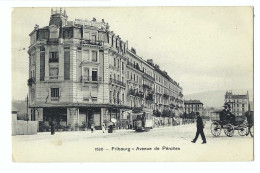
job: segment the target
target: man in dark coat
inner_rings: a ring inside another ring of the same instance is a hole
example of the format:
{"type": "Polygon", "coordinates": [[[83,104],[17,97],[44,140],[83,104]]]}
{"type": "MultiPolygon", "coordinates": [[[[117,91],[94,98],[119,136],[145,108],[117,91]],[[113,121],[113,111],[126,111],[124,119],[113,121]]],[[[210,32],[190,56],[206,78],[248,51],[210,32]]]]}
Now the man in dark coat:
{"type": "Polygon", "coordinates": [[[228,107],[228,106],[226,103],[223,107],[225,108],[220,112],[220,121],[222,122],[227,120],[229,112],[228,107]]]}
{"type": "Polygon", "coordinates": [[[52,122],[50,123],[51,127],[51,135],[54,135],[55,133],[55,126],[54,122],[52,122]]]}
{"type": "Polygon", "coordinates": [[[201,117],[200,116],[199,112],[196,112],[197,118],[197,130],[195,138],[194,138],[191,142],[195,143],[199,135],[201,135],[203,141],[202,144],[205,144],[206,142],[206,140],[203,129],[204,127],[203,121],[201,117]]]}
{"type": "Polygon", "coordinates": [[[231,110],[230,105],[226,103],[223,107],[225,108],[221,111],[220,116],[220,121],[222,121],[222,126],[225,124],[229,123],[233,124],[235,120],[235,116],[232,114],[230,110],[231,110]]]}

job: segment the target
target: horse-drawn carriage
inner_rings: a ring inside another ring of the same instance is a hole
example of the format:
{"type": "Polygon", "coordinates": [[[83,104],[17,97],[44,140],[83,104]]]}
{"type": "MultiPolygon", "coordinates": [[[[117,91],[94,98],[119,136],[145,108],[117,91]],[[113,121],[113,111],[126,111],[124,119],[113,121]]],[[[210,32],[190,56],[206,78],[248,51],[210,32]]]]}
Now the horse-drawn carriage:
{"type": "MultiPolygon", "coordinates": [[[[250,127],[246,120],[247,118],[244,116],[235,116],[233,120],[230,118],[229,117],[221,118],[221,111],[211,113],[213,114],[211,118],[212,120],[211,129],[211,133],[216,137],[220,135],[222,130],[223,129],[226,136],[231,137],[234,135],[234,131],[237,130],[239,135],[242,136],[248,135],[248,134],[250,131],[250,127]]],[[[253,135],[250,132],[251,136],[253,135]]]]}

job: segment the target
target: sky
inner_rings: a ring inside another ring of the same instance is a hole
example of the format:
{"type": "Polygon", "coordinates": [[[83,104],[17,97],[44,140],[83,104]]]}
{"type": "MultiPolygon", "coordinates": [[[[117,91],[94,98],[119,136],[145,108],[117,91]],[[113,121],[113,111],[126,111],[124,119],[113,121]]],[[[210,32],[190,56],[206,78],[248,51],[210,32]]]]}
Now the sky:
{"type": "MultiPolygon", "coordinates": [[[[121,37],[124,41],[128,40],[129,48],[134,47],[140,57],[146,60],[151,59],[170,75],[174,80],[178,82],[183,89],[183,95],[214,90],[252,90],[253,86],[253,12],[251,7],[123,7],[111,8],[113,7],[97,8],[66,8],[69,21],[73,21],[77,18],[91,20],[94,16],[99,22],[103,19],[109,23],[111,30],[121,37]]],[[[12,14],[12,98],[17,99],[24,99],[28,92],[28,88],[27,84],[29,63],[27,51],[29,46],[29,34],[37,23],[41,27],[47,26],[49,22],[51,12],[51,8],[14,8],[12,14]]]]}

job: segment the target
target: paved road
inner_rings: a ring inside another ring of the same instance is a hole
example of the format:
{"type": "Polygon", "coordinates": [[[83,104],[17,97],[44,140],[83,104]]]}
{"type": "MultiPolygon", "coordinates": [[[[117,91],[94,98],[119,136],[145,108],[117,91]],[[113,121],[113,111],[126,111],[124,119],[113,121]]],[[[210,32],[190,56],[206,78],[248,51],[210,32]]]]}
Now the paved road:
{"type": "Polygon", "coordinates": [[[99,160],[106,161],[138,161],[136,160],[145,161],[151,160],[156,161],[192,161],[196,160],[211,161],[248,160],[253,160],[253,138],[249,137],[240,137],[236,131],[233,137],[226,137],[223,132],[219,137],[214,137],[210,131],[210,122],[208,122],[204,130],[207,140],[207,144],[201,144],[202,141],[200,136],[196,144],[189,142],[195,137],[196,126],[193,124],[170,127],[157,128],[153,129],[149,132],[136,132],[132,130],[118,130],[112,134],[95,131],[94,133],[81,131],[79,132],[57,132],[53,137],[47,132],[29,136],[13,136],[13,159],[19,161],[67,161],[71,160],[76,161],[95,161],[99,160]]]}

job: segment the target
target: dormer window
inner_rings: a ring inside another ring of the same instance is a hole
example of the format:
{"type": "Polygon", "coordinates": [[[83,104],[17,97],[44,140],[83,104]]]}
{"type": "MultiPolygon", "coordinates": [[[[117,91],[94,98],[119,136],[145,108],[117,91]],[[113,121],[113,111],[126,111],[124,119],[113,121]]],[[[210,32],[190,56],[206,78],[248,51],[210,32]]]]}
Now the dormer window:
{"type": "Polygon", "coordinates": [[[49,36],[50,39],[54,38],[58,38],[59,36],[59,31],[57,26],[53,25],[52,25],[49,27],[50,31],[50,38],[49,36]]]}

